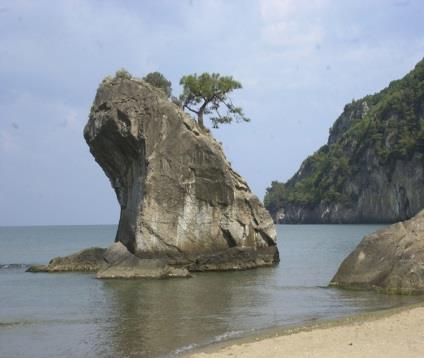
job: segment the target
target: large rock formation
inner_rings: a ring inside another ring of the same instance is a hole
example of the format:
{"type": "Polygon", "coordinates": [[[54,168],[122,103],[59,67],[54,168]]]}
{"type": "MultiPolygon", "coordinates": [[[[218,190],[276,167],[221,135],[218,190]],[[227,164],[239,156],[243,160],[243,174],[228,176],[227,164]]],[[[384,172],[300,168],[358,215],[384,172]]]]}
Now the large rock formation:
{"type": "Polygon", "coordinates": [[[424,293],[424,210],[410,220],[397,223],[364,237],[357,247],[343,262],[329,286],[353,289],[371,289],[388,293],[409,294],[424,293]]]}
{"type": "Polygon", "coordinates": [[[328,143],[304,161],[296,174],[286,183],[273,182],[266,195],[265,204],[277,223],[341,223],[394,222],[410,218],[424,207],[424,61],[420,61],[414,70],[398,81],[394,81],[383,91],[346,105],[344,111],[331,128],[328,143]]]}
{"type": "Polygon", "coordinates": [[[91,152],[110,180],[117,196],[121,209],[116,241],[121,243],[138,259],[160,259],[172,266],[187,267],[190,271],[240,269],[271,265],[278,262],[278,251],[276,245],[276,231],[271,217],[256,196],[252,194],[246,182],[233,171],[220,146],[211,135],[200,129],[197,123],[164,96],[161,91],[140,80],[126,76],[104,79],[98,90],[84,134],[91,152]]]}

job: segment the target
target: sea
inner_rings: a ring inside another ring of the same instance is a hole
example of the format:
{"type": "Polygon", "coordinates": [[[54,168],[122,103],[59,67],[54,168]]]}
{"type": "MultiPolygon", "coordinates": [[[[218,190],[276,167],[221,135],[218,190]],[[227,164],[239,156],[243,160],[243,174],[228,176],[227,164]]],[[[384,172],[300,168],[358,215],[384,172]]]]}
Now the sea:
{"type": "Polygon", "coordinates": [[[224,340],[256,334],[266,329],[306,324],[374,310],[385,309],[416,302],[416,297],[393,296],[369,292],[347,291],[327,287],[341,262],[355,247],[364,235],[380,229],[382,225],[277,225],[278,245],[281,261],[278,266],[237,272],[195,273],[191,279],[137,280],[99,280],[87,273],[25,273],[27,265],[46,263],[54,257],[71,254],[81,249],[95,246],[106,247],[114,242],[116,225],[96,226],[64,226],[0,227],[0,358],[29,357],[174,357],[224,340]]]}

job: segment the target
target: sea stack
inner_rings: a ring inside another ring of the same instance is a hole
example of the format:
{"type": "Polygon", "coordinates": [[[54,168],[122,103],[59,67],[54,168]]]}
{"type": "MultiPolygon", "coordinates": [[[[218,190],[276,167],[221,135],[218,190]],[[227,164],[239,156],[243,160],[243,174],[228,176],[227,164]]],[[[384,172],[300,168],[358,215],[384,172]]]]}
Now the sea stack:
{"type": "Polygon", "coordinates": [[[84,136],[95,159],[108,177],[116,193],[121,209],[119,224],[116,236],[116,242],[122,243],[130,253],[140,259],[159,259],[172,266],[183,267],[191,271],[224,270],[243,269],[273,265],[279,261],[275,228],[271,217],[260,201],[250,190],[245,180],[232,169],[223,152],[221,145],[206,131],[201,129],[195,121],[167,98],[162,92],[143,81],[123,73],[112,78],[106,78],[99,87],[84,132],[84,136]]]}
{"type": "Polygon", "coordinates": [[[424,209],[411,219],[394,224],[364,237],[357,247],[342,263],[337,273],[331,281],[330,286],[351,289],[367,289],[396,294],[413,294],[424,293],[424,209]]]}

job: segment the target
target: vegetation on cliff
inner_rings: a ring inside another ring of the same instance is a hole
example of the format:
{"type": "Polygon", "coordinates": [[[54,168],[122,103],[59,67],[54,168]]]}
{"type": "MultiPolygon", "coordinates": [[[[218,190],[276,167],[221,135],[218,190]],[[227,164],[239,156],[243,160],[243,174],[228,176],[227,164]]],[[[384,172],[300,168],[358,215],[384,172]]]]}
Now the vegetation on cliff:
{"type": "Polygon", "coordinates": [[[285,205],[292,204],[302,207],[312,207],[322,203],[341,203],[356,202],[355,193],[349,190],[349,179],[363,170],[371,154],[389,173],[398,160],[407,160],[418,153],[422,155],[424,151],[424,59],[416,65],[415,69],[401,79],[390,83],[388,87],[376,94],[364,97],[345,106],[344,111],[331,128],[328,143],[304,161],[296,174],[285,183],[273,181],[267,190],[264,201],[267,208],[273,216],[285,205]]]}
{"type": "Polygon", "coordinates": [[[157,72],[152,72],[147,74],[143,79],[143,80],[147,82],[153,86],[160,89],[165,93],[168,98],[171,97],[172,91],[172,85],[171,81],[167,80],[165,76],[161,73],[156,71],[157,72]]]}
{"type": "MultiPolygon", "coordinates": [[[[207,116],[211,121],[214,128],[217,128],[221,124],[244,121],[249,122],[250,120],[244,113],[242,108],[233,104],[232,100],[229,95],[235,90],[243,88],[241,83],[237,81],[231,76],[222,76],[218,73],[211,74],[206,72],[199,75],[195,74],[183,76],[180,81],[180,85],[182,85],[182,92],[179,97],[172,96],[172,84],[161,72],[149,72],[143,79],[143,80],[156,88],[160,89],[173,103],[195,115],[195,118],[201,128],[205,128],[204,123],[204,117],[207,116]]],[[[126,69],[121,69],[116,72],[116,78],[127,79],[131,79],[132,75],[126,69]]]]}
{"type": "Polygon", "coordinates": [[[183,92],[179,99],[184,110],[187,110],[195,114],[200,127],[204,128],[204,123],[203,121],[204,115],[208,115],[213,124],[213,128],[218,128],[219,124],[230,123],[234,121],[239,122],[244,121],[248,122],[251,120],[244,115],[242,108],[234,105],[229,95],[232,91],[243,88],[241,83],[233,79],[233,76],[222,76],[217,73],[203,73],[199,76],[196,74],[181,77],[180,83],[183,87],[183,92]]]}

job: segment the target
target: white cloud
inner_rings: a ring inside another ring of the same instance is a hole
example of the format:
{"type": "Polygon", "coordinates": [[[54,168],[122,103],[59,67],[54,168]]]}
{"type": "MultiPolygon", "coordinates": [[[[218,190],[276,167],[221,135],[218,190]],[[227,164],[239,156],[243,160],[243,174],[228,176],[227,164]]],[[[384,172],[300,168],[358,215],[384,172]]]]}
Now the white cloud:
{"type": "Polygon", "coordinates": [[[17,149],[18,147],[15,137],[8,131],[4,130],[0,130],[0,152],[7,153],[8,153],[17,149]]]}
{"type": "MultiPolygon", "coordinates": [[[[208,71],[234,75],[245,87],[235,94],[235,101],[241,104],[252,121],[249,125],[222,126],[216,134],[226,147],[226,154],[259,196],[272,179],[284,179],[290,177],[304,158],[325,142],[328,128],[348,101],[380,89],[392,79],[402,76],[421,58],[424,50],[422,19],[423,3],[411,1],[408,6],[394,7],[386,0],[365,1],[313,0],[206,0],[125,2],[115,1],[57,1],[41,0],[34,2],[17,0],[9,3],[7,13],[0,14],[0,140],[0,170],[3,190],[8,196],[1,202],[7,214],[11,205],[17,202],[12,194],[19,178],[24,182],[28,176],[28,168],[32,169],[31,176],[39,178],[35,194],[65,187],[70,190],[67,207],[78,208],[90,198],[109,194],[115,211],[115,202],[105,177],[90,155],[81,133],[100,79],[123,66],[139,77],[152,70],[162,71],[172,82],[177,93],[179,77],[187,73],[208,71]],[[85,173],[81,180],[77,187],[74,173],[85,173]],[[51,173],[63,175],[62,180],[53,179],[51,173]],[[106,194],[98,192],[103,187],[106,194]]],[[[46,222],[58,211],[56,206],[37,202],[33,206],[44,208],[46,222]]],[[[109,220],[108,205],[101,206],[98,221],[109,220]]],[[[79,210],[75,220],[90,221],[90,214],[79,210]]],[[[16,218],[20,218],[22,203],[18,204],[16,218]]],[[[9,220],[0,214],[2,224],[9,220]]]]}
{"type": "Polygon", "coordinates": [[[262,33],[265,39],[272,44],[291,47],[304,47],[311,49],[319,44],[323,38],[323,29],[318,26],[311,26],[310,28],[306,29],[299,25],[299,23],[295,21],[278,21],[264,26],[262,33]]]}
{"type": "Polygon", "coordinates": [[[309,50],[320,44],[324,37],[324,27],[322,23],[322,13],[326,8],[329,2],[328,0],[260,0],[260,12],[262,23],[262,33],[263,39],[272,45],[309,50]]]}
{"type": "Polygon", "coordinates": [[[29,91],[41,91],[51,96],[62,97],[71,93],[73,97],[78,98],[75,94],[78,90],[80,96],[88,92],[91,88],[80,84],[90,82],[96,84],[100,79],[122,67],[128,68],[133,73],[152,66],[147,48],[151,47],[151,36],[143,18],[136,12],[114,2],[90,2],[77,0],[66,2],[39,1],[36,5],[31,2],[15,2],[7,17],[2,15],[3,25],[0,21],[0,30],[3,34],[0,38],[0,77],[8,78],[12,81],[25,81],[29,91]]]}
{"type": "Polygon", "coordinates": [[[78,112],[74,109],[65,109],[64,118],[62,123],[61,121],[61,126],[68,129],[73,130],[80,130],[84,123],[84,119],[82,119],[78,112]]]}
{"type": "Polygon", "coordinates": [[[315,11],[323,8],[329,4],[329,0],[260,0],[260,12],[262,17],[265,21],[269,21],[285,19],[299,14],[306,11],[315,11]]]}

